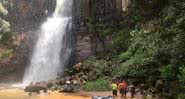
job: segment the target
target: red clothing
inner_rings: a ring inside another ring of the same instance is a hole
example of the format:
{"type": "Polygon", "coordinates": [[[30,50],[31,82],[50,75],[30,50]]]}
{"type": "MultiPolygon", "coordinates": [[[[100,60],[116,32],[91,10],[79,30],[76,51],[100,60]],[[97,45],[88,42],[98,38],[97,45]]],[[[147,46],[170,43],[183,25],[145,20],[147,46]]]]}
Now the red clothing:
{"type": "Polygon", "coordinates": [[[123,82],[119,84],[119,89],[126,89],[127,88],[127,84],[126,81],[123,81],[123,82]]]}

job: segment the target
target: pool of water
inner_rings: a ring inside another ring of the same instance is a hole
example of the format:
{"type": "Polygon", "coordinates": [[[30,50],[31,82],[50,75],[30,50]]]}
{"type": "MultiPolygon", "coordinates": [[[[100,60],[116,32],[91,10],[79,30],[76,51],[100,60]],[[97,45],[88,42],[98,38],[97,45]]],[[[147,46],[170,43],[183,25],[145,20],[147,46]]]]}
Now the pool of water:
{"type": "Polygon", "coordinates": [[[42,94],[38,95],[28,96],[28,93],[26,93],[21,89],[2,89],[4,90],[0,90],[0,99],[91,99],[90,97],[80,96],[75,95],[71,95],[63,93],[54,92],[50,92],[50,94],[42,94]]]}

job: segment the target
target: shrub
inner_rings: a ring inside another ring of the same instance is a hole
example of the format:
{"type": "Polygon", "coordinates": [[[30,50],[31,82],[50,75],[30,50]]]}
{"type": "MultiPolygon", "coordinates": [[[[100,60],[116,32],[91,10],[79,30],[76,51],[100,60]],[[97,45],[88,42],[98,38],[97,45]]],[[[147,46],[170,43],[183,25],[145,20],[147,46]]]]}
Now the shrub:
{"type": "Polygon", "coordinates": [[[99,78],[104,76],[104,72],[108,69],[108,62],[107,61],[102,59],[100,60],[96,59],[98,58],[94,56],[91,56],[91,57],[82,63],[82,71],[85,73],[89,80],[95,80],[99,78]]]}
{"type": "Polygon", "coordinates": [[[130,51],[126,51],[126,52],[120,54],[119,57],[122,61],[125,61],[131,58],[132,53],[130,51]]]}
{"type": "Polygon", "coordinates": [[[161,76],[168,79],[173,79],[170,77],[173,77],[172,69],[172,65],[168,65],[166,66],[165,66],[161,68],[160,69],[159,71],[161,72],[161,76]]]}
{"type": "Polygon", "coordinates": [[[106,91],[110,90],[110,81],[106,79],[102,78],[100,78],[95,81],[91,81],[87,82],[84,86],[84,89],[88,91],[106,91]]]}
{"type": "Polygon", "coordinates": [[[5,49],[1,51],[0,49],[0,60],[4,58],[12,58],[13,56],[13,49],[5,49]]]}
{"type": "MultiPolygon", "coordinates": [[[[183,66],[179,68],[180,73],[179,73],[178,77],[180,84],[180,86],[181,90],[185,91],[185,66],[183,66]]],[[[181,97],[184,96],[185,98],[185,95],[180,95],[181,97]]]]}

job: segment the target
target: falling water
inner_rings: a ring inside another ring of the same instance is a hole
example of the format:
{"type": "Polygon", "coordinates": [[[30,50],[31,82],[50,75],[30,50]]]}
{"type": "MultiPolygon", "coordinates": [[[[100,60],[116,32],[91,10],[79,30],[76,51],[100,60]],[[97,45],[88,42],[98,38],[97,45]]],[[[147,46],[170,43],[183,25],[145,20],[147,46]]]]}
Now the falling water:
{"type": "Polygon", "coordinates": [[[45,81],[57,78],[56,77],[58,72],[61,72],[70,55],[71,51],[70,44],[68,37],[69,36],[72,22],[72,6],[73,0],[57,0],[57,4],[55,10],[52,17],[47,19],[47,21],[43,23],[40,29],[40,32],[39,37],[33,52],[29,66],[26,70],[24,75],[23,82],[27,84],[31,82],[44,81],[45,81]]]}

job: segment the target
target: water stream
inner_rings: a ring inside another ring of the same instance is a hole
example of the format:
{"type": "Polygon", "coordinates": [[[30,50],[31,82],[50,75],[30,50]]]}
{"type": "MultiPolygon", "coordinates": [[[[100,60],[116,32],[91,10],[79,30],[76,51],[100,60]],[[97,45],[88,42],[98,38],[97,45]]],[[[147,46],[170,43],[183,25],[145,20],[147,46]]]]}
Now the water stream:
{"type": "Polygon", "coordinates": [[[72,23],[72,8],[73,0],[57,0],[57,3],[55,11],[53,14],[53,16],[49,18],[44,22],[40,28],[39,36],[33,52],[31,58],[30,63],[26,70],[23,78],[23,82],[24,84],[28,84],[31,82],[45,81],[55,79],[58,73],[62,71],[65,65],[68,60],[71,53],[70,41],[69,36],[72,23]]]}

